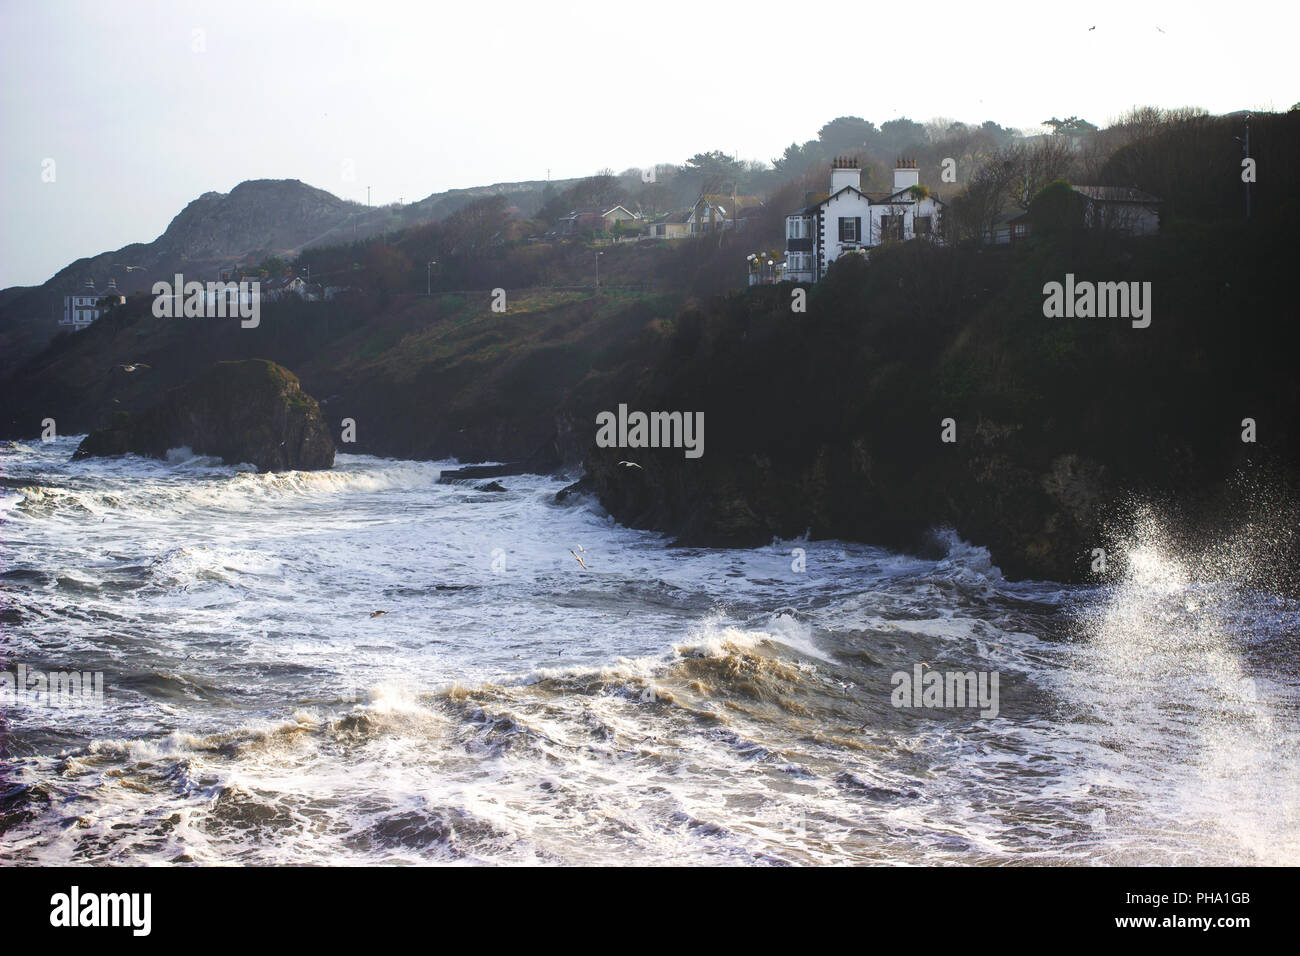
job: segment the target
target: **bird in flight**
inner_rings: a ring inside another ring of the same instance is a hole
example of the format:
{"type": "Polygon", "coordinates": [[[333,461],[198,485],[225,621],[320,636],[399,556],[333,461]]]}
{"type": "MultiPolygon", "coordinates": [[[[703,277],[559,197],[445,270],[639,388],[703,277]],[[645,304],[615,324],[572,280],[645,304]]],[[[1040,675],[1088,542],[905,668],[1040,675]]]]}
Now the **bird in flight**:
{"type": "Polygon", "coordinates": [[[641,466],[633,461],[619,461],[618,464],[619,466],[627,468],[634,468],[643,470],[641,466]]]}
{"type": "Polygon", "coordinates": [[[571,553],[575,558],[580,565],[584,570],[588,570],[587,566],[580,555],[575,551],[571,551],[571,553]]]}
{"type": "Polygon", "coordinates": [[[372,619],[380,617],[385,615],[389,612],[382,610],[378,610],[371,612],[370,616],[372,619]]]}
{"type": "Polygon", "coordinates": [[[129,364],[122,364],[116,367],[120,368],[124,371],[130,373],[142,369],[147,369],[152,366],[142,363],[131,363],[129,364]]]}

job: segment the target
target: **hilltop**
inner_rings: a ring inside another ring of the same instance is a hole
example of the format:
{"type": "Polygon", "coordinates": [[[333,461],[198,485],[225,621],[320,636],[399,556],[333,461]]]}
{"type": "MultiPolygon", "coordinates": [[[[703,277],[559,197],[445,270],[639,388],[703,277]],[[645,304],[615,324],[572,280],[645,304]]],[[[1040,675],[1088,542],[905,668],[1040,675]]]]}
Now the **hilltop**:
{"type": "Polygon", "coordinates": [[[294,179],[244,181],[227,193],[208,191],[186,205],[156,239],[74,260],[40,286],[0,289],[0,378],[5,377],[56,337],[63,296],[80,290],[89,278],[102,290],[113,277],[123,294],[146,293],[157,280],[170,280],[177,272],[207,281],[238,264],[255,264],[273,257],[292,258],[309,248],[355,242],[445,218],[472,202],[490,196],[506,196],[524,215],[534,213],[543,201],[547,184],[539,181],[509,183],[440,192],[404,206],[367,207],[294,179]]]}

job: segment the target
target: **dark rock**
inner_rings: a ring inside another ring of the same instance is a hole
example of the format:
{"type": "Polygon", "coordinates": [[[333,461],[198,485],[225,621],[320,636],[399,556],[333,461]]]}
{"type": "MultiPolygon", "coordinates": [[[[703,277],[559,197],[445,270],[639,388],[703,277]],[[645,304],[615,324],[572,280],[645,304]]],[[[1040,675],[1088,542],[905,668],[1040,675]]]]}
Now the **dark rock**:
{"type": "Polygon", "coordinates": [[[491,478],[516,475],[526,473],[528,469],[524,463],[514,462],[496,465],[473,465],[442,472],[439,477],[439,483],[450,483],[455,481],[482,478],[491,478]]]}
{"type": "Polygon", "coordinates": [[[482,485],[476,486],[475,490],[486,492],[505,492],[508,490],[496,480],[482,485]]]}
{"type": "Polygon", "coordinates": [[[191,382],[167,393],[161,402],[134,417],[120,412],[111,428],[91,432],[74,453],[74,459],[131,453],[163,459],[170,449],[187,446],[197,454],[219,457],[227,464],[251,463],[260,471],[317,470],[333,467],[335,445],[315,399],[303,391],[295,375],[273,362],[258,359],[217,363],[191,382]]]}
{"type": "Polygon", "coordinates": [[[558,503],[563,502],[572,496],[582,494],[595,493],[596,489],[595,484],[589,476],[585,475],[577,481],[565,487],[556,493],[555,500],[558,503]]]}

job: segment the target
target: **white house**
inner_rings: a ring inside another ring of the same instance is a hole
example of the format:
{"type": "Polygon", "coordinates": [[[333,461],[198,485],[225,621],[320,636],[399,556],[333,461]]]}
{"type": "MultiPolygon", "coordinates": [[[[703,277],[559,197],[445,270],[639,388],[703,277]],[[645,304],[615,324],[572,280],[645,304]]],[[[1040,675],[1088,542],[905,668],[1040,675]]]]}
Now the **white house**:
{"type": "Polygon", "coordinates": [[[297,295],[304,298],[308,298],[307,284],[302,277],[295,276],[291,277],[287,276],[261,281],[261,292],[264,299],[271,300],[277,300],[289,295],[297,295]]]}
{"type": "Polygon", "coordinates": [[[884,243],[928,236],[937,239],[944,204],[919,184],[919,171],[914,160],[900,160],[895,170],[892,192],[868,195],[861,190],[861,171],[856,159],[840,158],[832,163],[830,195],[824,199],[787,216],[785,262],[782,279],[800,282],[814,282],[823,277],[832,262],[842,255],[852,253],[862,254],[884,243]]]}
{"type": "Polygon", "coordinates": [[[108,311],[112,306],[124,303],[126,298],[117,290],[115,279],[110,279],[107,288],[101,292],[96,290],[93,280],[88,279],[83,289],[75,294],[65,296],[63,314],[58,323],[62,327],[70,328],[75,331],[79,331],[87,327],[108,311]]]}

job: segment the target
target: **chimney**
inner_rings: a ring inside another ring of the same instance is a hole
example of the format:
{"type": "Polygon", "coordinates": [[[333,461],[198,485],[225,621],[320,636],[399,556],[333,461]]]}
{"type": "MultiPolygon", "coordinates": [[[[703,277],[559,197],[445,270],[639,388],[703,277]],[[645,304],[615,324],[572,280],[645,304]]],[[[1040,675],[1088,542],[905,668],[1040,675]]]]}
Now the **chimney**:
{"type": "Polygon", "coordinates": [[[858,160],[854,158],[844,157],[836,157],[832,164],[830,194],[834,195],[846,186],[850,186],[861,191],[861,175],[858,160]]]}
{"type": "Polygon", "coordinates": [[[895,168],[893,188],[894,194],[919,184],[919,173],[915,159],[899,159],[895,168]]]}

